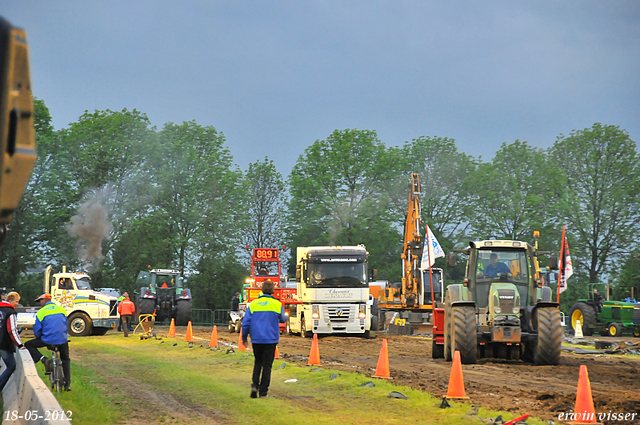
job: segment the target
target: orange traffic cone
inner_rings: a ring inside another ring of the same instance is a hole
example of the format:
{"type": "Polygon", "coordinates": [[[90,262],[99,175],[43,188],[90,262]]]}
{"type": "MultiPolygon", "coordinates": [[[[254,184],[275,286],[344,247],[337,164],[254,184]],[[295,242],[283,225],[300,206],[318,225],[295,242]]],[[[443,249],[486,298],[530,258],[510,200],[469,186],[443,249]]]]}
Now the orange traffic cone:
{"type": "Polygon", "coordinates": [[[580,365],[579,376],[577,392],[572,424],[598,424],[597,417],[595,409],[586,365],[580,365]]]}
{"type": "Polygon", "coordinates": [[[238,351],[247,351],[247,347],[244,344],[242,340],[242,329],[241,329],[239,334],[238,347],[238,351]]]}
{"type": "Polygon", "coordinates": [[[382,345],[374,377],[385,378],[390,378],[389,363],[388,356],[387,339],[383,339],[382,345]]]}
{"type": "Polygon", "coordinates": [[[317,334],[314,333],[311,349],[309,358],[308,363],[308,365],[319,365],[321,364],[320,359],[318,341],[317,334]]]}
{"type": "Polygon", "coordinates": [[[278,351],[278,347],[276,344],[275,353],[274,359],[280,359],[279,350],[278,351]]]}
{"type": "Polygon", "coordinates": [[[170,328],[169,332],[168,337],[174,337],[176,336],[175,325],[175,321],[172,317],[171,321],[170,328]]]}
{"type": "Polygon", "coordinates": [[[185,339],[185,341],[189,342],[193,342],[193,334],[191,321],[188,322],[188,324],[185,339]]]}
{"type": "Polygon", "coordinates": [[[209,346],[210,348],[215,347],[217,348],[218,346],[217,331],[217,327],[218,326],[214,325],[211,336],[209,346]]]}
{"type": "Polygon", "coordinates": [[[463,378],[460,354],[460,352],[456,350],[454,354],[447,395],[446,396],[447,399],[468,399],[465,394],[464,382],[463,378]]]}

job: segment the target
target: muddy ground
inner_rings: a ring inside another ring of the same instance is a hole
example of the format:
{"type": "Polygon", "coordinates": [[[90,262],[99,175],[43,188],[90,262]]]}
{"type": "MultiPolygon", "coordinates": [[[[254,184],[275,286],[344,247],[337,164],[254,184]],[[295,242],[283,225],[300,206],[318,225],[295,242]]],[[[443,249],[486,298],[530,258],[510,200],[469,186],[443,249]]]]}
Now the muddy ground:
{"type": "MultiPolygon", "coordinates": [[[[462,365],[465,387],[469,402],[486,408],[532,415],[545,419],[557,420],[559,413],[572,411],[574,406],[580,365],[587,365],[596,412],[640,413],[640,359],[621,356],[591,355],[581,355],[563,352],[559,366],[536,366],[519,361],[495,360],[480,360],[476,365],[462,365]]],[[[431,339],[422,337],[389,335],[379,333],[372,339],[329,336],[319,338],[319,348],[322,364],[337,370],[358,372],[371,376],[375,372],[383,337],[388,340],[390,372],[394,382],[429,392],[432,396],[443,396],[447,391],[451,363],[431,358],[431,339]]],[[[306,364],[312,341],[299,336],[281,336],[279,352],[285,359],[306,364]]],[[[221,344],[237,345],[239,334],[231,334],[221,328],[217,335],[221,344]]],[[[210,328],[195,327],[194,332],[196,341],[207,345],[211,334],[210,328]]],[[[616,421],[604,423],[621,424],[626,422],[616,421]]],[[[157,328],[159,336],[164,328],[157,328]]],[[[639,342],[638,338],[626,340],[639,342]]]]}

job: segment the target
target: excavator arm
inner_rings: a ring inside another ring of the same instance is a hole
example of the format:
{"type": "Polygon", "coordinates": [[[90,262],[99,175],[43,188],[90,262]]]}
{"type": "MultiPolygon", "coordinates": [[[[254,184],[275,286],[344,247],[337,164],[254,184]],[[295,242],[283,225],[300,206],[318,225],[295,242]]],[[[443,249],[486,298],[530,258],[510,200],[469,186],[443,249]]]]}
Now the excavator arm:
{"type": "Polygon", "coordinates": [[[412,308],[418,304],[418,293],[420,289],[421,279],[420,263],[423,250],[423,240],[420,232],[421,224],[420,197],[419,199],[421,189],[418,174],[412,172],[409,186],[408,209],[404,229],[404,241],[402,259],[403,276],[402,277],[402,288],[401,301],[404,308],[412,308]]]}

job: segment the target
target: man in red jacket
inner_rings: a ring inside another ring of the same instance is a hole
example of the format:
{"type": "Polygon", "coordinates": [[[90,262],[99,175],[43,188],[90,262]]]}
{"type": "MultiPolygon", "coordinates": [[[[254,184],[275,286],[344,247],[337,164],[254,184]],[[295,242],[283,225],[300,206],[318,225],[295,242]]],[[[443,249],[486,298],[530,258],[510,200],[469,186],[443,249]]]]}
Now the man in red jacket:
{"type": "Polygon", "coordinates": [[[16,292],[10,292],[6,297],[6,301],[0,302],[0,354],[5,364],[6,368],[0,377],[0,393],[3,389],[16,368],[16,363],[14,355],[16,346],[21,349],[25,348],[18,333],[16,325],[16,314],[15,307],[19,305],[20,295],[16,292]]]}
{"type": "Polygon", "coordinates": [[[129,332],[132,318],[136,311],[134,303],[129,299],[129,295],[125,291],[124,296],[124,300],[120,302],[118,308],[118,312],[122,319],[123,324],[122,325],[124,332],[124,336],[128,337],[129,332]]]}

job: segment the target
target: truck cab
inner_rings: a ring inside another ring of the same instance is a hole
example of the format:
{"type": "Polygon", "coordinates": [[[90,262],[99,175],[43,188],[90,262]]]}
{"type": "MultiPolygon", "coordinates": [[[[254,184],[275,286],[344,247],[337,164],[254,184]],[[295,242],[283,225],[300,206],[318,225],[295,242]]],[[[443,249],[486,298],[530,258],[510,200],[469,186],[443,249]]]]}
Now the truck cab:
{"type": "Polygon", "coordinates": [[[330,334],[359,334],[368,337],[371,327],[371,308],[369,304],[368,253],[363,245],[356,246],[336,246],[298,247],[296,272],[298,305],[292,305],[289,314],[289,328],[291,333],[298,333],[305,337],[310,337],[313,333],[330,334]]]}
{"type": "MultiPolygon", "coordinates": [[[[67,272],[65,265],[61,273],[51,274],[52,269],[50,265],[45,271],[44,292],[51,293],[53,302],[59,305],[66,311],[68,319],[68,335],[73,336],[103,335],[110,329],[114,329],[118,324],[117,298],[92,290],[89,274],[67,272]]],[[[28,320],[21,320],[19,325],[31,329],[35,323],[35,314],[28,320]]]]}

